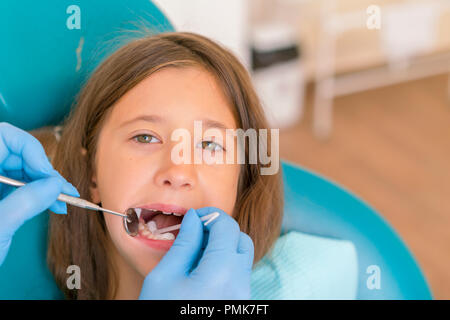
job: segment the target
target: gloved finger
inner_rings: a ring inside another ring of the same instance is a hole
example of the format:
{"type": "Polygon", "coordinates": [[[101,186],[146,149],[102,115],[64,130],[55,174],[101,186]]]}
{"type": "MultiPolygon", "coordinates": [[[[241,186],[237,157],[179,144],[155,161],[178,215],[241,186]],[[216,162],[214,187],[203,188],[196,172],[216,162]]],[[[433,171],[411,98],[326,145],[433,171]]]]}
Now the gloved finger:
{"type": "MultiPolygon", "coordinates": [[[[53,169],[48,159],[42,146],[38,140],[30,134],[19,128],[13,126],[3,121],[0,125],[0,166],[3,168],[4,161],[12,154],[22,158],[23,164],[22,163],[23,168],[29,177],[34,180],[46,177],[54,174],[53,169]]],[[[8,160],[7,165],[10,166],[18,163],[13,156],[12,160],[8,160]]]]}
{"type": "MultiPolygon", "coordinates": [[[[24,182],[29,182],[33,180],[27,175],[25,171],[27,164],[23,162],[23,158],[15,154],[11,154],[3,161],[2,167],[7,176],[14,179],[24,182]]],[[[60,175],[57,171],[52,168],[51,172],[43,175],[42,178],[54,175],[60,175]]]]}
{"type": "Polygon", "coordinates": [[[68,182],[63,178],[63,182],[62,193],[76,197],[80,197],[80,195],[78,191],[72,184],[68,182]]]}
{"type": "Polygon", "coordinates": [[[51,205],[48,209],[52,212],[58,214],[67,214],[67,206],[65,202],[57,201],[51,205]]]}
{"type": "Polygon", "coordinates": [[[23,181],[25,180],[24,175],[24,174],[23,170],[5,170],[3,175],[7,176],[7,177],[20,181],[24,182],[23,181]]]}
{"type": "MultiPolygon", "coordinates": [[[[75,187],[71,184],[66,181],[63,177],[56,173],[52,176],[60,178],[63,182],[62,193],[73,196],[77,197],[81,196],[80,195],[75,187]]],[[[21,181],[25,181],[30,180],[26,177],[23,177],[27,175],[21,170],[11,170],[9,171],[5,171],[6,176],[13,179],[21,181]]],[[[53,205],[49,208],[51,210],[56,213],[66,213],[67,211],[65,202],[58,201],[53,205]]]]}
{"type": "MultiPolygon", "coordinates": [[[[196,268],[197,268],[198,264],[204,253],[205,249],[207,245],[208,240],[209,232],[203,228],[203,239],[201,247],[199,251],[196,259],[191,268],[190,272],[196,268]]],[[[204,221],[203,223],[205,223],[204,221]]]]}
{"type": "Polygon", "coordinates": [[[251,268],[253,264],[254,254],[254,245],[253,241],[250,236],[245,233],[241,231],[239,241],[238,248],[237,252],[241,255],[246,267],[251,268]]]}
{"type": "MultiPolygon", "coordinates": [[[[51,176],[58,176],[65,180],[52,166],[49,161],[44,149],[38,140],[29,133],[6,122],[0,123],[0,170],[6,166],[7,170],[18,170],[22,169],[24,172],[24,177],[29,177],[24,182],[32,181],[51,176]]],[[[65,181],[67,186],[63,189],[65,193],[76,196],[80,196],[78,192],[69,182],[65,181]]]]}
{"type": "Polygon", "coordinates": [[[0,202],[0,211],[2,215],[2,222],[0,225],[0,234],[4,235],[8,235],[12,237],[16,230],[26,221],[47,209],[55,200],[61,191],[63,183],[60,177],[51,177],[31,182],[10,193],[7,197],[0,202]]]}
{"type": "MultiPolygon", "coordinates": [[[[63,184],[61,193],[62,193],[76,197],[79,197],[80,195],[75,187],[64,179],[65,178],[60,178],[63,180],[63,184]]],[[[56,201],[48,208],[53,212],[59,214],[67,214],[67,206],[65,202],[61,201],[56,201]]]]}
{"type": "Polygon", "coordinates": [[[196,267],[191,274],[191,277],[205,277],[206,274],[209,277],[213,277],[217,274],[228,274],[228,270],[232,267],[237,256],[237,249],[240,233],[240,229],[238,223],[230,216],[220,209],[212,207],[207,207],[196,210],[200,211],[202,216],[214,212],[219,212],[220,216],[204,227],[208,230],[208,242],[201,258],[196,267]]]}
{"type": "Polygon", "coordinates": [[[200,217],[215,212],[217,212],[221,215],[204,227],[209,232],[208,241],[205,250],[205,254],[209,251],[219,252],[222,251],[226,251],[236,253],[240,234],[240,228],[236,220],[221,209],[214,207],[203,207],[205,208],[196,209],[200,217]]]}
{"type": "Polygon", "coordinates": [[[195,210],[191,208],[187,212],[183,218],[179,232],[173,244],[169,250],[164,256],[159,263],[150,274],[156,274],[163,279],[169,279],[181,276],[187,276],[193,265],[197,259],[203,240],[203,227],[200,219],[195,210]]]}
{"type": "Polygon", "coordinates": [[[23,165],[22,158],[15,154],[9,154],[9,155],[4,161],[2,165],[3,170],[8,171],[21,170],[23,169],[23,165]]]}

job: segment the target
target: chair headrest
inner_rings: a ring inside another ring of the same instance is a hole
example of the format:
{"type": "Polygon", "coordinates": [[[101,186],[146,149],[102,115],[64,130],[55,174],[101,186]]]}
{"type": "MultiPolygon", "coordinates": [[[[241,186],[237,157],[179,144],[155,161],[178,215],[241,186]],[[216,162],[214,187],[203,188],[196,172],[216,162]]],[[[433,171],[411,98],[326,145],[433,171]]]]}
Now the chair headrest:
{"type": "MultiPolygon", "coordinates": [[[[83,82],[101,61],[121,45],[115,40],[119,36],[122,41],[126,41],[128,30],[142,30],[142,25],[156,33],[174,31],[172,25],[157,7],[150,0],[118,0],[114,1],[104,0],[77,0],[75,6],[64,1],[44,4],[38,1],[24,0],[20,1],[0,1],[0,30],[4,31],[2,35],[2,50],[0,50],[0,121],[6,121],[25,130],[30,130],[47,125],[56,125],[67,115],[83,82]]],[[[136,37],[136,31],[132,34],[136,37]]]]}

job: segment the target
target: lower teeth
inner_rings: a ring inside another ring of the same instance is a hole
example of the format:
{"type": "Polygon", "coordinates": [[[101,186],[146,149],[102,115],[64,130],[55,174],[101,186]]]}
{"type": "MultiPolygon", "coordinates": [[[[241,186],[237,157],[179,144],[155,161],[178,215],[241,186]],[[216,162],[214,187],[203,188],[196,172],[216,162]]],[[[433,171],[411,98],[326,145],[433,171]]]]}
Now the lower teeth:
{"type": "Polygon", "coordinates": [[[139,231],[140,229],[142,235],[148,239],[163,240],[172,240],[176,239],[174,234],[170,232],[159,234],[153,234],[150,230],[150,228],[153,232],[156,228],[156,224],[152,221],[148,223],[151,225],[143,225],[141,222],[139,225],[139,231]]]}

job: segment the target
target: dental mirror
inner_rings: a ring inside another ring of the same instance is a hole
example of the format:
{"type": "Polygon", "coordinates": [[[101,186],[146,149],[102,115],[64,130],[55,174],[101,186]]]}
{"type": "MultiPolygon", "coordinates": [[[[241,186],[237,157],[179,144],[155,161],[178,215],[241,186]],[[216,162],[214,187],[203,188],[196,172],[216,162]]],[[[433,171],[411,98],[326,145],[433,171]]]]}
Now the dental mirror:
{"type": "Polygon", "coordinates": [[[139,226],[139,219],[136,212],[133,208],[130,208],[126,210],[126,217],[123,218],[123,221],[124,227],[126,231],[129,235],[134,237],[138,234],[139,226]]]}

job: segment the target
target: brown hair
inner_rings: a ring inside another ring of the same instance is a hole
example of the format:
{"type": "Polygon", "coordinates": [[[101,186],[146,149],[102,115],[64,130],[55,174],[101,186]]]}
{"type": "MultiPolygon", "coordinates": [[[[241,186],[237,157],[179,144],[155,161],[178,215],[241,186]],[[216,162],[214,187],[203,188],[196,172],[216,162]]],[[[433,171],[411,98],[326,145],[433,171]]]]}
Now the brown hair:
{"type": "MultiPolygon", "coordinates": [[[[89,189],[92,175],[98,137],[108,110],[128,91],[145,78],[164,67],[182,67],[193,66],[202,67],[216,77],[233,109],[239,128],[245,130],[252,128],[256,130],[268,127],[260,102],[254,90],[248,73],[235,56],[226,49],[205,37],[193,33],[183,32],[167,32],[140,38],[130,42],[120,48],[100,64],[85,84],[76,99],[74,107],[63,125],[63,132],[52,161],[56,170],[77,188],[82,198],[92,201],[89,189]]],[[[114,299],[117,288],[117,275],[108,247],[111,243],[102,214],[86,214],[83,209],[68,205],[68,215],[51,214],[50,221],[47,261],[58,285],[68,299],[114,299]],[[83,271],[80,290],[69,290],[66,285],[67,275],[66,270],[69,265],[78,265],[83,271]]],[[[243,232],[247,233],[253,240],[255,249],[254,264],[267,254],[280,234],[283,205],[283,197],[281,169],[275,175],[260,175],[261,169],[264,165],[259,162],[252,164],[248,163],[248,143],[244,151],[246,155],[245,164],[241,165],[235,210],[233,214],[243,232]]],[[[271,154],[270,133],[267,138],[266,153],[271,154]]]]}

